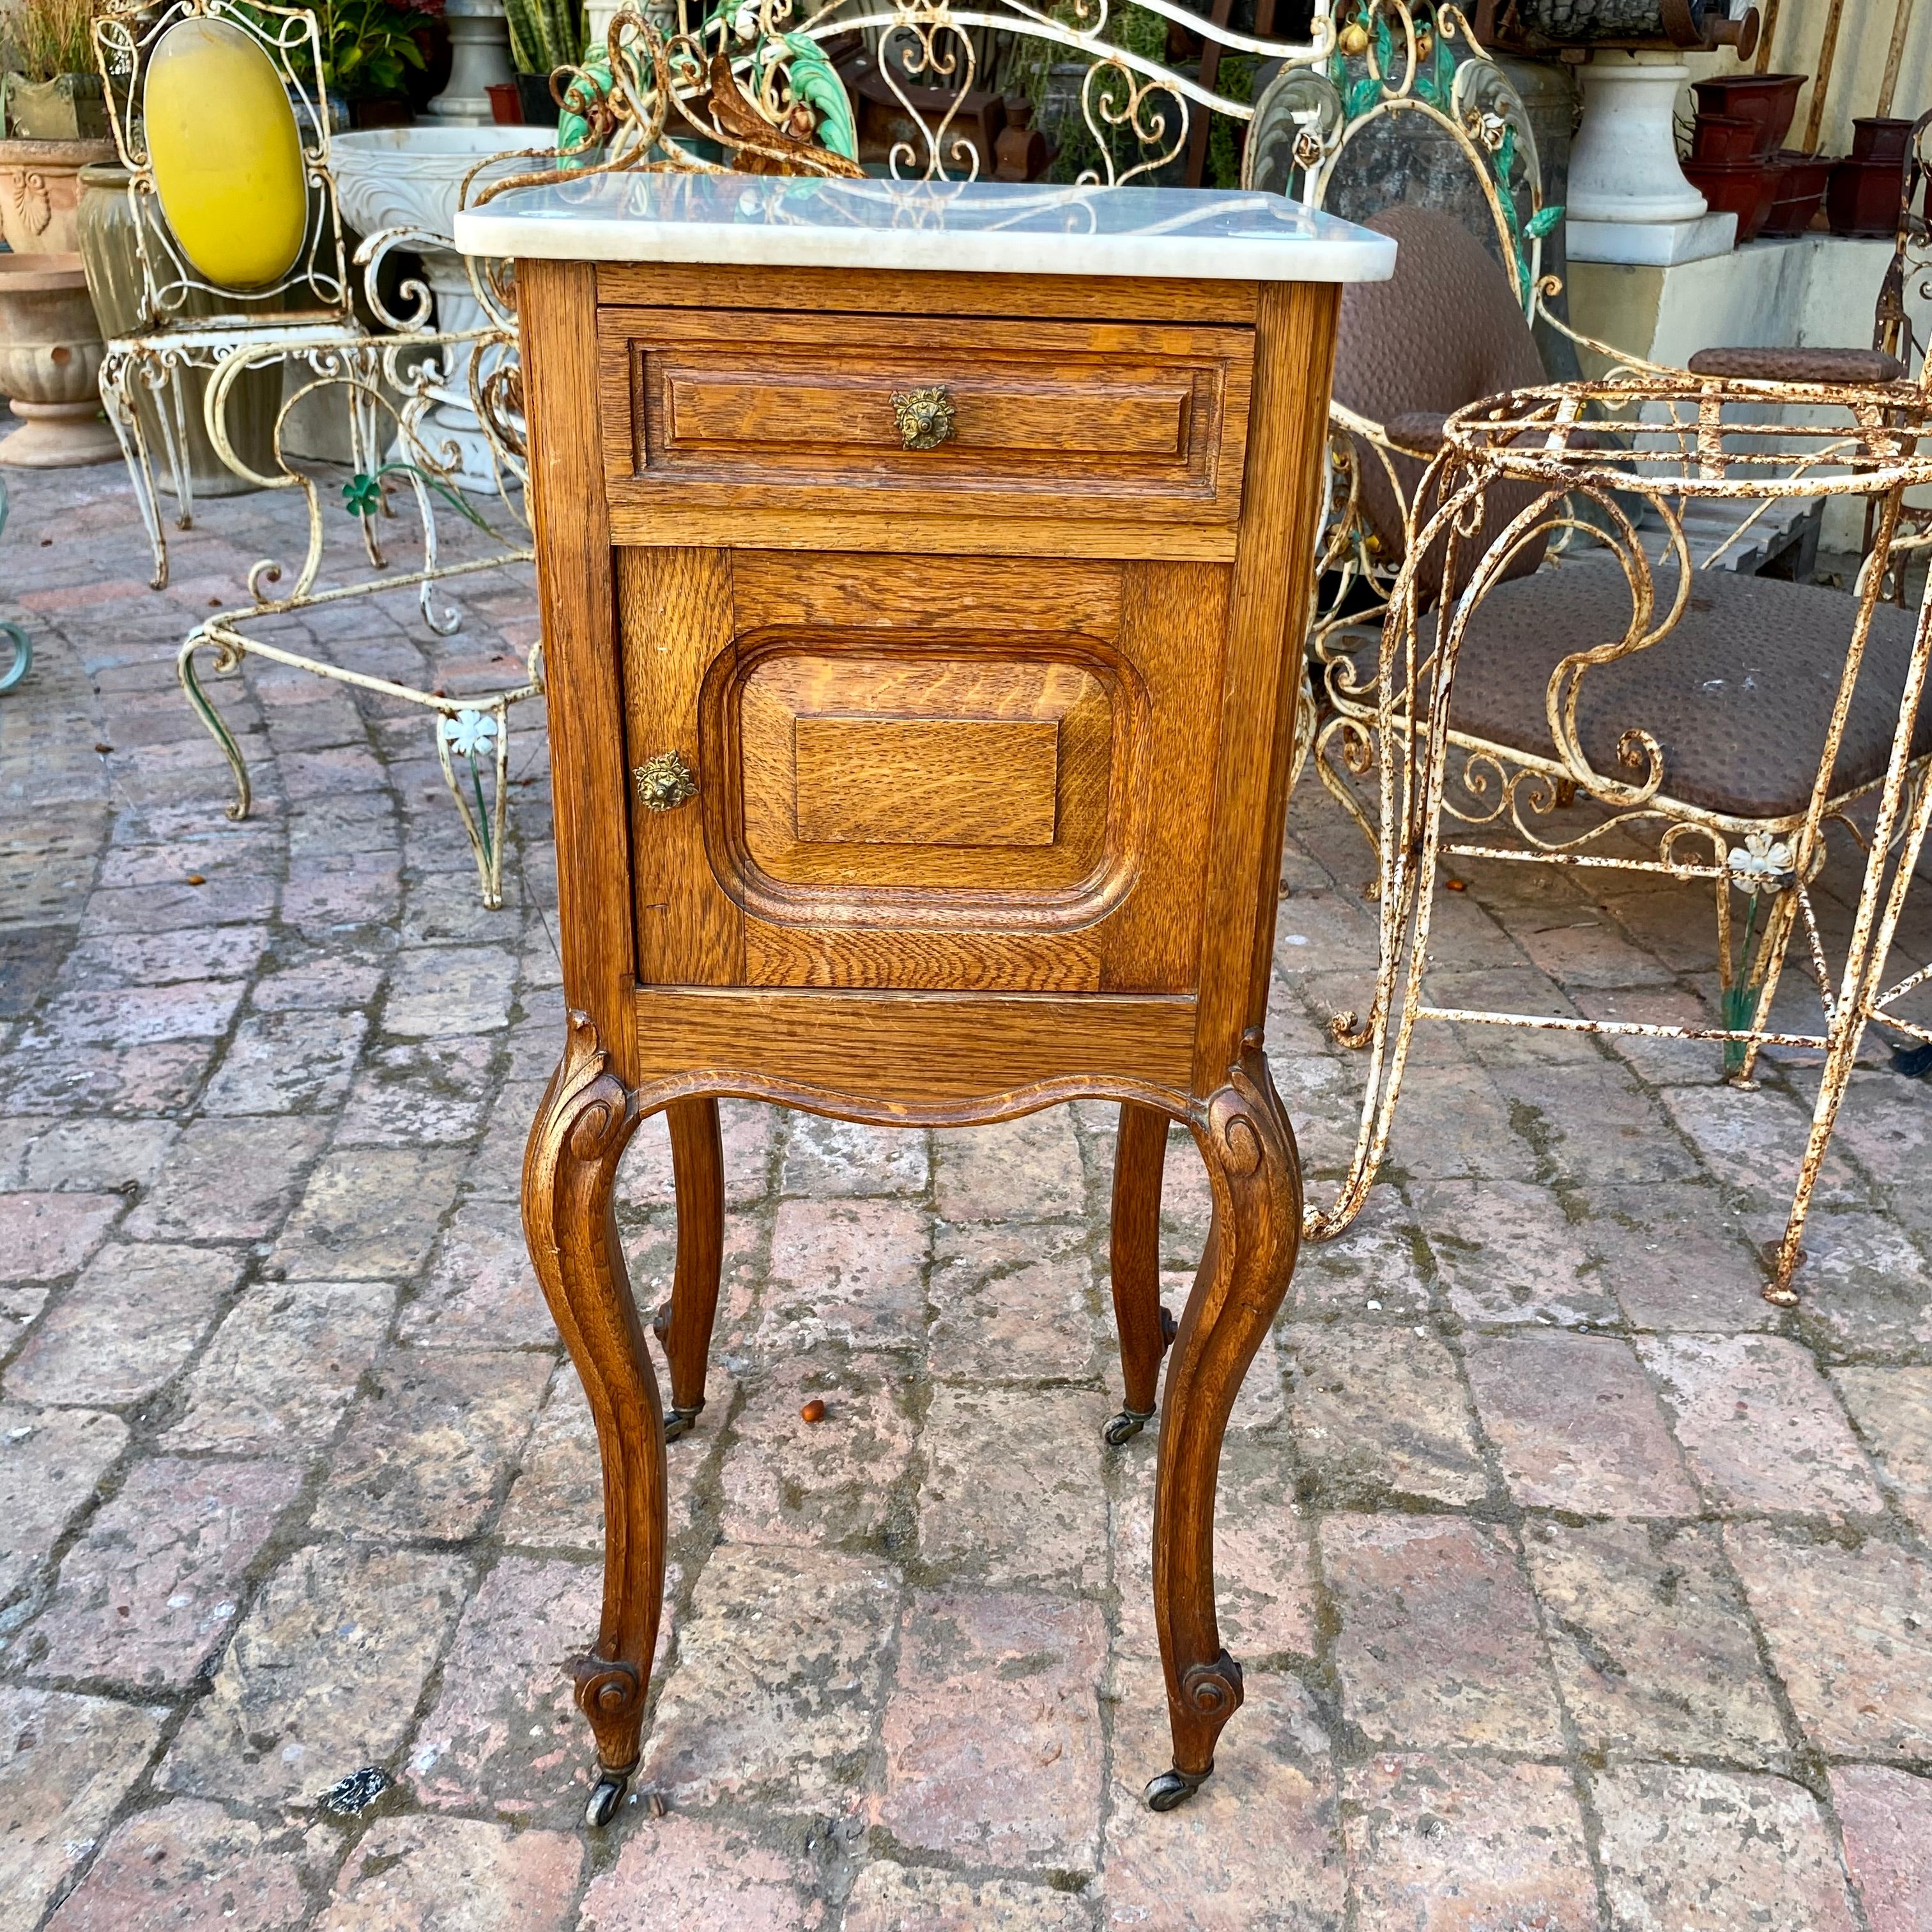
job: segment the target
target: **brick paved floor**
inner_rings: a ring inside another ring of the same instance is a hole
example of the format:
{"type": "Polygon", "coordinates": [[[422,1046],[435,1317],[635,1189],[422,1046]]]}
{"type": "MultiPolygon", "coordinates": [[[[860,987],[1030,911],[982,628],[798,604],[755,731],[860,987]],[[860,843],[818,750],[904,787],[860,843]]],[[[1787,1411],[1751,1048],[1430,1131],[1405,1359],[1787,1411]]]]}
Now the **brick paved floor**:
{"type": "MultiPolygon", "coordinates": [[[[1136,1794],[1168,1761],[1147,1587],[1154,1435],[1109,1453],[1097,1428],[1118,1396],[1104,1276],[1110,1114],[1083,1106],[979,1132],[898,1136],[730,1108],[728,1276],[704,1421],[674,1452],[674,1580],[642,1790],[605,1834],[578,1832],[588,1754],[560,1667],[592,1621],[601,1528],[588,1417],[523,1259],[514,1198],[521,1142],[560,1034],[542,737],[522,718],[508,910],[486,915],[421,721],[278,674],[223,694],[255,761],[256,816],[224,820],[224,772],[172,682],[177,638],[258,556],[296,547],[286,499],[210,505],[164,596],[150,592],[125,484],[110,470],[17,479],[0,582],[40,647],[32,681],[0,704],[0,1928],[645,1929],[1300,1928],[1921,1932],[1932,1922],[1932,1331],[1927,1093],[1868,1058],[1827,1178],[1799,1314],[1761,1302],[1750,1244],[1777,1232],[1808,1076],[1774,1065],[1757,1094],[1723,1088],[1710,1050],[1498,1034],[1424,1036],[1389,1180],[1346,1240],[1311,1254],[1241,1396],[1222,1477],[1223,1624],[1250,1689],[1200,1799],[1156,1819],[1136,1794]],[[316,1808],[323,1787],[371,1763],[397,1786],[353,1822],[316,1808]]],[[[1443,900],[1439,989],[1594,1013],[1696,1010],[1712,988],[1703,901],[1620,889],[1595,909],[1567,880],[1512,872],[1443,900]]],[[[1332,1185],[1361,1076],[1321,1022],[1360,998],[1371,936],[1360,848],[1312,782],[1295,800],[1272,1042],[1312,1169],[1332,1185]]],[[[464,632],[426,653],[419,628],[368,604],[308,620],[312,639],[362,666],[476,680],[532,634],[526,586],[472,584],[464,632]]],[[[622,1225],[646,1306],[669,1274],[665,1145],[647,1130],[628,1169],[622,1225]]],[[[1163,1236],[1177,1298],[1204,1234],[1198,1166],[1176,1150],[1163,1236]]]]}

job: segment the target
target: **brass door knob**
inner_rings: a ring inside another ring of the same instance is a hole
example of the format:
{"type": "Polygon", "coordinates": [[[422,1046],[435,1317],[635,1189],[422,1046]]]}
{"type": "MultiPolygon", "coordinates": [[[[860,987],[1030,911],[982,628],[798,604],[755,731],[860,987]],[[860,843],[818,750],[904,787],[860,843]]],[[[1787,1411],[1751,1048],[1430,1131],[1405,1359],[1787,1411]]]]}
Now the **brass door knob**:
{"type": "Polygon", "coordinates": [[[673,809],[697,795],[698,784],[692,772],[676,751],[668,751],[653,755],[634,770],[633,776],[640,802],[649,811],[662,812],[673,809]]]}
{"type": "Polygon", "coordinates": [[[904,448],[922,451],[935,448],[953,436],[956,410],[949,390],[943,385],[892,393],[890,400],[904,448]]]}

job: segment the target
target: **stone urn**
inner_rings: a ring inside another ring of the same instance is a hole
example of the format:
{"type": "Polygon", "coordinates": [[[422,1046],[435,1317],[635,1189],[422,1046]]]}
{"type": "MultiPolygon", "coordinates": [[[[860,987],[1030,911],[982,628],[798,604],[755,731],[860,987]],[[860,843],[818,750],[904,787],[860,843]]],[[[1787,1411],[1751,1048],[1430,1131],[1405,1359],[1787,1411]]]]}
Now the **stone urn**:
{"type": "Polygon", "coordinates": [[[71,466],[116,460],[120,454],[118,440],[102,415],[97,385],[104,350],[80,255],[8,254],[0,256],[0,385],[23,425],[0,442],[0,464],[34,469],[71,466]]]}
{"type": "MultiPolygon", "coordinates": [[[[112,160],[88,166],[80,176],[78,244],[97,318],[104,337],[127,338],[140,334],[149,320],[144,314],[144,284],[136,244],[135,205],[128,194],[129,170],[112,160]]],[[[274,428],[282,393],[282,369],[274,364],[244,374],[230,387],[226,430],[237,454],[257,473],[274,473],[274,428]]],[[[258,487],[223,462],[206,434],[203,404],[211,370],[183,368],[172,372],[170,382],[184,386],[187,467],[194,496],[213,498],[244,494],[258,487]]],[[[156,395],[142,383],[136,386],[135,403],[157,488],[172,495],[176,487],[156,395]]],[[[248,304],[208,291],[191,289],[178,313],[186,318],[279,308],[282,297],[248,304]]],[[[158,219],[151,196],[142,202],[146,220],[158,219]]]]}
{"type": "Polygon", "coordinates": [[[488,91],[490,85],[513,83],[515,77],[510,59],[508,29],[502,0],[446,0],[444,16],[449,34],[452,57],[450,77],[442,92],[428,104],[427,113],[436,121],[449,127],[494,125],[494,115],[488,91]]]}
{"type": "MultiPolygon", "coordinates": [[[[454,221],[464,178],[479,162],[513,147],[533,130],[421,125],[410,128],[363,130],[338,136],[332,142],[332,157],[344,218],[366,238],[387,229],[406,227],[447,238],[445,248],[420,247],[424,276],[434,297],[436,327],[445,332],[462,332],[484,326],[488,319],[472,290],[465,260],[454,248],[454,221]]],[[[488,440],[473,412],[458,404],[444,400],[431,409],[427,434],[454,443],[460,455],[458,482],[478,494],[494,494],[496,486],[488,440]]],[[[472,349],[455,350],[439,387],[460,396],[467,392],[472,349]]],[[[524,160],[507,160],[498,173],[531,166],[524,160]]]]}
{"type": "Polygon", "coordinates": [[[0,230],[11,250],[21,254],[72,254],[78,250],[77,219],[80,170],[88,165],[113,160],[116,153],[111,140],[0,140],[0,230]]]}

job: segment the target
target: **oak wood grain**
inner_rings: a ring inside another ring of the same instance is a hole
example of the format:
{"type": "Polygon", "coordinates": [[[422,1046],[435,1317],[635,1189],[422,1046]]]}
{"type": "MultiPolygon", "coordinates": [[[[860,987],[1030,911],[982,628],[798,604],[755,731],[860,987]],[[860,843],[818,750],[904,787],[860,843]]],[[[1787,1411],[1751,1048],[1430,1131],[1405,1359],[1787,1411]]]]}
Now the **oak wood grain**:
{"type": "Polygon", "coordinates": [[[1100,948],[1088,933],[1080,931],[1046,933],[976,931],[968,935],[898,926],[872,930],[780,926],[748,916],[744,926],[746,982],[751,986],[906,990],[932,989],[1020,992],[1099,991],[1102,981],[1100,948]]]}
{"type": "Polygon", "coordinates": [[[541,261],[519,265],[520,349],[531,452],[529,493],[536,543],[559,882],[559,940],[567,1003],[589,1015],[620,1078],[633,1076],[632,987],[635,978],[622,697],[614,616],[612,544],[603,486],[595,358],[595,269],[588,264],[541,261]]]}
{"type": "Polygon", "coordinates": [[[1240,324],[1252,322],[1258,304],[1255,284],[1176,279],[964,275],[946,272],[869,272],[861,278],[843,269],[738,268],[727,266],[602,264],[597,268],[598,302],[607,305],[784,310],[803,315],[875,316],[894,312],[924,319],[980,316],[1240,324]]]}
{"type": "Polygon", "coordinates": [[[692,988],[640,988],[637,998],[642,1085],[703,1067],[716,1092],[771,1095],[781,1088],[866,1097],[912,1118],[928,1104],[942,1113],[1023,1088],[1087,1074],[1183,1090],[1192,1058],[1195,1018],[1192,998],[902,992],[774,992],[692,988]]]}
{"type": "Polygon", "coordinates": [[[1222,680],[1213,826],[1207,851],[1204,919],[1215,940],[1204,960],[1194,1090],[1211,1091],[1241,1054],[1244,1034],[1264,1017],[1301,652],[1310,609],[1339,290],[1325,284],[1270,284],[1263,287],[1258,315],[1253,413],[1240,546],[1232,576],[1226,668],[1222,680]]]}
{"type": "Polygon", "coordinates": [[[997,636],[1012,632],[1051,636],[1073,633],[1110,641],[1120,629],[1124,572],[1118,562],[979,556],[958,565],[935,565],[924,558],[832,552],[814,556],[809,568],[802,568],[796,554],[740,548],[733,554],[734,614],[740,636],[773,627],[796,630],[883,631],[914,638],[935,632],[997,636]]]}
{"type": "Polygon", "coordinates": [[[872,716],[801,715],[794,720],[796,838],[802,843],[939,845],[998,850],[1054,844],[1060,759],[1060,722],[1052,718],[872,716]]]}
{"type": "Polygon", "coordinates": [[[1142,795],[1122,806],[1137,826],[1138,881],[1108,929],[1103,984],[1115,990],[1182,991],[1197,985],[1202,948],[1202,885],[1213,811],[1213,773],[1228,604],[1228,571],[1199,564],[1136,564],[1124,572],[1122,623],[1118,644],[1124,658],[1135,666],[1148,694],[1143,752],[1126,766],[1142,795]]]}
{"type": "MultiPolygon", "coordinates": [[[[729,506],[718,514],[716,529],[734,544],[766,551],[863,552],[902,556],[987,556],[1078,560],[1233,560],[1238,536],[1234,526],[1043,514],[1025,517],[953,511],[927,515],[898,514],[889,510],[839,512],[826,508],[809,493],[798,493],[798,500],[784,507],[729,506]]],[[[674,502],[648,506],[618,496],[608,504],[612,542],[623,545],[679,545],[693,541],[693,518],[674,502]]]]}
{"type": "Polygon", "coordinates": [[[1093,915],[1090,886],[1106,860],[1115,716],[1132,703],[1101,665],[1017,656],[1011,648],[991,645],[974,653],[802,648],[743,655],[734,734],[728,692],[716,734],[742,798],[743,887],[752,902],[770,911],[787,899],[795,916],[814,916],[810,887],[851,904],[856,896],[890,889],[903,907],[908,892],[931,890],[994,895],[986,910],[995,923],[1000,906],[1052,896],[1061,904],[1060,925],[1093,915]],[[836,746],[856,735],[890,765],[839,764],[836,746]],[[1007,740],[993,770],[975,761],[993,750],[988,734],[1031,731],[1024,748],[1007,740]],[[864,834],[832,840],[808,828],[862,823],[864,834]],[[999,788],[1024,778],[1032,790],[1028,800],[1003,798],[999,788]],[[1032,822],[1030,836],[1016,836],[1017,802],[1032,822]]]}
{"type": "Polygon", "coordinates": [[[1168,1342],[1160,1298],[1160,1211],[1168,1125],[1166,1115],[1151,1109],[1127,1103],[1120,1109],[1112,1194],[1109,1275],[1124,1382],[1124,1410],[1133,1418],[1144,1418],[1155,1409],[1160,1362],[1168,1342]]]}
{"type": "MultiPolygon", "coordinates": [[[[729,553],[717,549],[670,548],[620,552],[618,581],[625,663],[629,766],[668,751],[682,756],[704,796],[731,782],[730,774],[708,761],[698,725],[698,691],[708,668],[730,659],[733,642],[729,553]]],[[[634,797],[632,814],[637,938],[635,976],[648,982],[734,984],[742,974],[741,913],[718,884],[706,849],[704,814],[695,803],[654,811],[634,797]]]]}

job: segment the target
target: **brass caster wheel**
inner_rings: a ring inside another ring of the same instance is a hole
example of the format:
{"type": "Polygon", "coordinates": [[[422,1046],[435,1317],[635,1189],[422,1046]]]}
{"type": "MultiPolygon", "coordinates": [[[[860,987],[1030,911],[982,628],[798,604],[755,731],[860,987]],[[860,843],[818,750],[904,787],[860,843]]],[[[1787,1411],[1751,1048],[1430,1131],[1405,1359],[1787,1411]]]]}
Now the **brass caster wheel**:
{"type": "Polygon", "coordinates": [[[667,1444],[677,1441],[690,1432],[694,1427],[704,1405],[701,1402],[689,1408],[670,1407],[664,1412],[664,1438],[667,1444]]]}
{"type": "Polygon", "coordinates": [[[1156,1414],[1156,1411],[1138,1412],[1124,1408],[1103,1426],[1103,1440],[1111,1446],[1120,1446],[1136,1437],[1156,1414]]]}
{"type": "Polygon", "coordinates": [[[1210,1773],[1190,1774],[1172,1768],[1150,1781],[1143,1794],[1149,1809],[1160,1813],[1173,1810],[1190,1798],[1206,1780],[1210,1773]]]}
{"type": "Polygon", "coordinates": [[[628,1771],[614,1772],[600,1766],[598,1777],[587,1802],[584,1816],[586,1828],[600,1830],[610,1821],[624,1798],[632,1773],[628,1771]]]}

